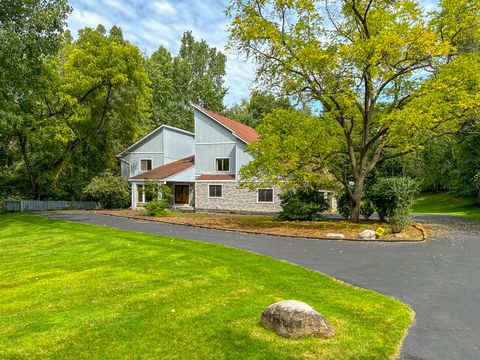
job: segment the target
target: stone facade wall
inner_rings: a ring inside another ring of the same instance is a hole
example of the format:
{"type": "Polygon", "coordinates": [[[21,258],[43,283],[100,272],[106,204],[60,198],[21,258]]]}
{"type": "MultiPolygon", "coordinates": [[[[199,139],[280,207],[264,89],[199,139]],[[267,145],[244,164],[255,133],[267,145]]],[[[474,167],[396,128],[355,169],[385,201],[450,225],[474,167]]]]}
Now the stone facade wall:
{"type": "Polygon", "coordinates": [[[253,213],[273,213],[281,211],[279,196],[282,190],[274,187],[274,203],[269,203],[257,202],[257,193],[258,192],[240,188],[238,182],[195,182],[195,210],[222,211],[229,211],[253,213]],[[209,185],[223,185],[222,198],[209,198],[209,185]]]}

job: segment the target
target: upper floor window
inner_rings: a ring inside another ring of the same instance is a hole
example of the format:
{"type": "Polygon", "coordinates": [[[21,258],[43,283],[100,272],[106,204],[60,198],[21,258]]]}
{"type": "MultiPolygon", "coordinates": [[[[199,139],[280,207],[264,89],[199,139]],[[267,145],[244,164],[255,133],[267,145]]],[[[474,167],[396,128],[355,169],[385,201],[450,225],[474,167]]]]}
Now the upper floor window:
{"type": "Polygon", "coordinates": [[[257,201],[260,202],[273,203],[274,199],[273,194],[273,189],[258,189],[257,197],[257,201]]]}
{"type": "Polygon", "coordinates": [[[152,160],[150,159],[143,159],[141,160],[140,161],[140,171],[144,172],[152,169],[152,160]]]}
{"type": "Polygon", "coordinates": [[[230,163],[229,158],[216,158],[216,165],[215,170],[218,172],[226,172],[230,171],[230,163]]]}

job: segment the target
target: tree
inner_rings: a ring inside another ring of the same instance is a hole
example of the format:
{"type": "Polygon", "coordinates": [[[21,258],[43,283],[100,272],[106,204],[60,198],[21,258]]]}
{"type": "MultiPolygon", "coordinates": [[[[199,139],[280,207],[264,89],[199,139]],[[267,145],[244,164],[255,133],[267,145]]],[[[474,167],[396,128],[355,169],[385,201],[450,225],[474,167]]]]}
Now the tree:
{"type": "Polygon", "coordinates": [[[275,109],[294,109],[288,98],[284,97],[276,97],[270,94],[259,92],[261,91],[253,91],[251,94],[249,99],[244,99],[238,104],[232,106],[225,111],[226,116],[241,122],[251,127],[256,128],[263,117],[271,113],[275,109]]]}
{"type": "Polygon", "coordinates": [[[28,156],[31,141],[39,124],[39,119],[34,115],[36,104],[43,99],[45,86],[48,79],[45,66],[45,59],[55,55],[60,45],[66,18],[71,9],[66,0],[48,0],[14,1],[9,0],[0,2],[0,133],[2,138],[1,155],[2,160],[9,160],[4,164],[7,175],[20,157],[24,164],[33,195],[37,193],[37,189],[32,168],[32,164],[28,156]]]}
{"type": "Polygon", "coordinates": [[[227,92],[224,82],[226,59],[225,55],[208,45],[205,40],[195,41],[191,31],[187,31],[183,35],[179,52],[174,58],[162,45],[157,51],[153,53],[148,62],[148,73],[152,82],[153,92],[152,105],[154,122],[155,126],[166,124],[193,131],[193,111],[189,103],[200,104],[213,111],[220,112],[224,111],[223,99],[227,92]]]}
{"type": "MultiPolygon", "coordinates": [[[[366,179],[379,163],[416,151],[433,138],[469,129],[468,124],[478,113],[480,86],[480,57],[478,53],[458,51],[460,47],[477,42],[480,25],[480,8],[478,0],[441,0],[439,11],[427,12],[414,0],[344,0],[340,2],[257,0],[232,0],[227,12],[232,18],[230,26],[230,45],[258,62],[257,82],[260,87],[266,87],[318,106],[322,113],[317,120],[317,128],[338,129],[333,133],[339,138],[339,148],[325,149],[298,163],[306,169],[321,159],[327,160],[329,169],[343,185],[352,203],[351,219],[359,218],[366,179]]],[[[266,150],[271,149],[270,140],[262,135],[266,150]]],[[[260,145],[254,145],[254,152],[259,152],[260,145]]],[[[301,137],[310,135],[304,132],[301,137]]]]}

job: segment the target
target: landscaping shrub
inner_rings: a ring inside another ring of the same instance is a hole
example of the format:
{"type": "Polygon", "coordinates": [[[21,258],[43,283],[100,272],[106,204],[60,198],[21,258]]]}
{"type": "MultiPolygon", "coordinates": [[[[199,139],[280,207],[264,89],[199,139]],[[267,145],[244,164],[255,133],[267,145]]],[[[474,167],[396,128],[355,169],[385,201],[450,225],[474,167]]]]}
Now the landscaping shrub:
{"type": "Polygon", "coordinates": [[[377,180],[372,186],[369,191],[369,197],[374,203],[378,213],[381,219],[390,222],[393,232],[399,232],[410,224],[410,214],[414,195],[418,192],[418,185],[413,179],[406,177],[385,177],[377,180]]]}
{"type": "Polygon", "coordinates": [[[130,187],[127,181],[120,176],[115,176],[109,169],[101,174],[93,178],[83,191],[84,196],[89,199],[99,202],[103,208],[109,209],[116,208],[127,208],[130,204],[130,187]]]}
{"type": "Polygon", "coordinates": [[[323,193],[319,192],[317,188],[298,188],[298,189],[286,191],[281,197],[281,203],[282,211],[278,214],[278,219],[283,220],[295,220],[306,221],[320,218],[319,214],[329,209],[328,203],[323,193]]]}
{"type": "Polygon", "coordinates": [[[168,209],[169,201],[173,196],[171,188],[164,184],[156,183],[152,181],[145,181],[145,187],[146,197],[150,199],[147,203],[145,207],[147,215],[152,216],[160,216],[165,215],[168,209]]]}
{"type": "Polygon", "coordinates": [[[160,216],[165,215],[168,208],[168,200],[161,198],[163,199],[154,199],[148,202],[145,207],[147,215],[152,216],[160,216]]]}
{"type": "Polygon", "coordinates": [[[352,204],[350,199],[346,193],[341,193],[337,201],[337,207],[339,214],[345,218],[346,219],[350,218],[352,206],[352,204]]]}
{"type": "Polygon", "coordinates": [[[362,216],[366,219],[368,219],[374,214],[375,210],[376,210],[374,205],[373,202],[368,199],[364,200],[363,200],[360,208],[360,212],[362,216]]]}

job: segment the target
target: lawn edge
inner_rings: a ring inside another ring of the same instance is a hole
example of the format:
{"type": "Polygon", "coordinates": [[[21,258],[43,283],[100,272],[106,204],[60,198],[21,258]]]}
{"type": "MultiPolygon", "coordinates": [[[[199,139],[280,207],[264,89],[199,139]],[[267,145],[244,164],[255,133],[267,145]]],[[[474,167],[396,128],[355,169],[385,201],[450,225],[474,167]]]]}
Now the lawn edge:
{"type": "Polygon", "coordinates": [[[413,226],[422,233],[422,239],[418,240],[404,240],[400,239],[386,240],[379,239],[371,240],[364,240],[353,238],[333,238],[319,237],[308,235],[296,235],[274,234],[266,232],[253,231],[249,230],[225,229],[213,226],[190,224],[187,223],[181,224],[171,221],[163,220],[157,217],[148,218],[144,217],[138,217],[126,215],[111,214],[107,212],[103,212],[102,210],[88,210],[88,212],[114,217],[125,218],[136,220],[153,222],[179,226],[185,226],[211,230],[221,231],[235,233],[240,233],[260,235],[289,238],[296,238],[310,240],[346,241],[349,242],[374,243],[423,243],[427,241],[426,231],[422,228],[418,228],[415,223],[413,226]]]}

